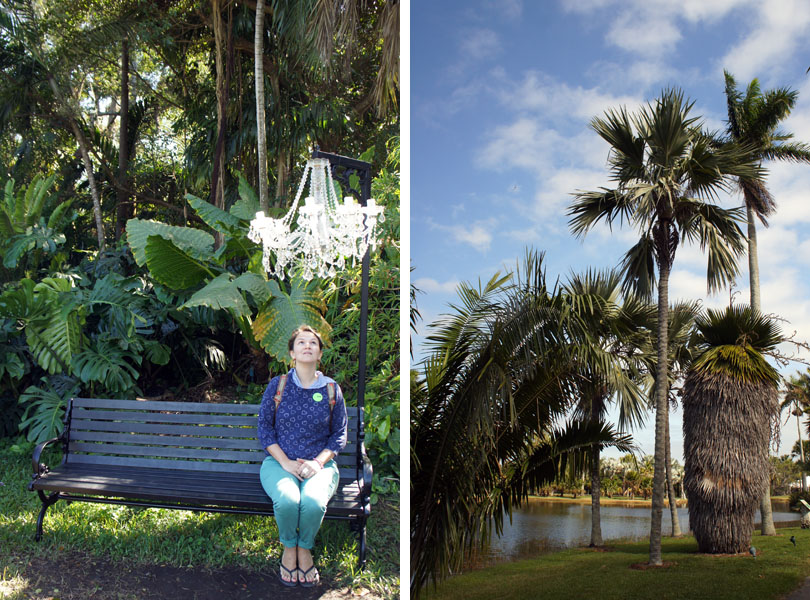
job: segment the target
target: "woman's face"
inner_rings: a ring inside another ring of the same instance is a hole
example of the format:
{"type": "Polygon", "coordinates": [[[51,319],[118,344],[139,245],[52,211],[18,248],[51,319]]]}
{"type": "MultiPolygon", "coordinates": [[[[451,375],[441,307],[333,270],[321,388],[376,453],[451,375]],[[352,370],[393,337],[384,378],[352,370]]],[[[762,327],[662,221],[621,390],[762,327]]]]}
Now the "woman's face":
{"type": "Polygon", "coordinates": [[[294,340],[293,349],[290,353],[291,358],[295,360],[296,364],[317,363],[320,359],[322,355],[322,351],[320,347],[318,338],[313,333],[304,331],[298,334],[294,340]]]}

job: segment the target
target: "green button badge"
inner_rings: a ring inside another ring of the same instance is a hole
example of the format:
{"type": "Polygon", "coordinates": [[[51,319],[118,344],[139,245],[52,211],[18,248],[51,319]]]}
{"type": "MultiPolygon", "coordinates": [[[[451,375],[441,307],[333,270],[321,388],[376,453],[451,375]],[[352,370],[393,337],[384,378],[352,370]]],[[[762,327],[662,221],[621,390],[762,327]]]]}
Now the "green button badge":
{"type": "Polygon", "coordinates": [[[323,397],[324,396],[320,393],[314,393],[313,395],[313,399],[315,402],[319,402],[322,401],[323,397]]]}

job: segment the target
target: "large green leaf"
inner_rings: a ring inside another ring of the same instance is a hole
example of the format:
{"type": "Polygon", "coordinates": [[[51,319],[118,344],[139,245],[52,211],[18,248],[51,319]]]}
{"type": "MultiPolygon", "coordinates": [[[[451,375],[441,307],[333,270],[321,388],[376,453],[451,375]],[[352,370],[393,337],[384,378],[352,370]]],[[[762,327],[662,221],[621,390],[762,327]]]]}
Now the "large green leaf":
{"type": "Polygon", "coordinates": [[[214,276],[203,263],[197,260],[169,240],[157,235],[150,235],[145,246],[146,263],[153,278],[159,282],[173,289],[186,289],[200,283],[208,276],[214,276]]]}
{"type": "Polygon", "coordinates": [[[26,328],[26,339],[32,354],[37,363],[50,374],[68,372],[72,359],[81,349],[83,345],[83,337],[78,313],[74,311],[64,315],[59,312],[53,315],[49,323],[43,328],[36,323],[30,323],[26,328]]]}
{"type": "Polygon", "coordinates": [[[332,327],[322,318],[323,304],[317,290],[308,288],[301,280],[295,280],[289,295],[277,286],[268,286],[277,290],[271,299],[260,311],[253,323],[253,332],[263,349],[279,360],[286,361],[289,357],[287,344],[291,332],[301,325],[310,325],[320,333],[325,342],[332,327]]]}
{"type": "MultiPolygon", "coordinates": [[[[255,273],[249,272],[245,272],[234,280],[234,284],[240,289],[250,293],[258,305],[262,305],[268,301],[273,295],[271,288],[270,282],[255,273]]],[[[274,289],[278,290],[277,284],[272,281],[274,289]]]]}
{"type": "Polygon", "coordinates": [[[157,235],[174,243],[177,247],[182,249],[195,258],[203,260],[210,256],[213,251],[214,239],[212,235],[204,231],[192,228],[167,225],[159,222],[136,219],[130,219],[127,224],[127,240],[132,250],[136,263],[140,266],[146,265],[146,248],[149,237],[157,235]]]}
{"type": "Polygon", "coordinates": [[[127,359],[140,363],[140,357],[129,351],[122,351],[113,344],[101,342],[98,350],[91,348],[87,349],[73,359],[73,366],[77,375],[84,383],[99,382],[108,390],[115,392],[123,392],[133,388],[139,376],[138,371],[127,359]]]}
{"type": "Polygon", "coordinates": [[[221,233],[228,233],[233,229],[241,227],[241,220],[237,217],[229,213],[194,195],[187,193],[185,197],[189,204],[202,220],[213,229],[221,233]]]}
{"type": "Polygon", "coordinates": [[[17,233],[15,230],[10,217],[4,210],[0,210],[0,238],[7,239],[13,236],[17,233]]]}
{"type": "Polygon", "coordinates": [[[56,179],[56,175],[51,175],[46,178],[42,178],[41,175],[37,175],[33,181],[28,186],[25,196],[25,208],[26,212],[25,219],[25,225],[30,226],[34,225],[40,218],[45,202],[56,179]]]}
{"type": "Polygon", "coordinates": [[[238,218],[250,221],[255,218],[256,213],[261,210],[260,204],[255,192],[250,186],[244,176],[240,173],[239,178],[239,199],[230,209],[230,214],[238,218]]]}
{"type": "Polygon", "coordinates": [[[189,300],[180,307],[181,309],[196,306],[207,306],[216,309],[230,309],[235,311],[238,316],[249,315],[250,309],[241,292],[229,273],[223,273],[211,281],[204,287],[196,292],[189,300]]]}
{"type": "Polygon", "coordinates": [[[68,379],[63,386],[55,386],[44,376],[41,381],[45,384],[44,388],[30,385],[20,397],[20,403],[28,405],[19,426],[21,430],[28,430],[27,439],[32,442],[38,443],[54,437],[62,431],[63,425],[64,409],[68,398],[74,396],[81,387],[78,383],[68,379]]]}

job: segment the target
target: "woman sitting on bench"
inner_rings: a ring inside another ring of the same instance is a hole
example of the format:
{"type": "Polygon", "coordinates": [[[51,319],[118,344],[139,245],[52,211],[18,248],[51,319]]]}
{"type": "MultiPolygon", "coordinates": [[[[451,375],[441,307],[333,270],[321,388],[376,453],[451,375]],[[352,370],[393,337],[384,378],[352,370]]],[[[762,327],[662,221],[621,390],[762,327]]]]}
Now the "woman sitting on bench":
{"type": "Polygon", "coordinates": [[[334,380],[323,375],[317,368],[322,355],[323,343],[318,333],[309,326],[301,326],[292,333],[288,345],[293,367],[286,375],[274,377],[265,390],[258,418],[258,439],[269,454],[262,463],[260,475],[263,488],[272,499],[281,542],[284,546],[279,576],[283,585],[311,587],[319,583],[319,574],[314,565],[311,551],[329,500],[334,494],[339,481],[339,469],[334,459],[347,443],[347,414],[341,390],[334,380]]]}

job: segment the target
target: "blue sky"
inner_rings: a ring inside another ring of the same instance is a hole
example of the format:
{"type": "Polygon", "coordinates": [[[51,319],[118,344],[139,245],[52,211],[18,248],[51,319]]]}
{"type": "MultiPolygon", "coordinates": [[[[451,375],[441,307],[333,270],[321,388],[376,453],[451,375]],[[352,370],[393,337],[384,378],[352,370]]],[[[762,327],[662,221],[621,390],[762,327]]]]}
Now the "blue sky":
{"type": "MultiPolygon", "coordinates": [[[[726,116],[723,69],[731,71],[742,89],[756,76],[764,89],[787,86],[799,91],[799,102],[783,128],[810,143],[810,138],[810,10],[806,2],[795,0],[552,0],[545,1],[489,0],[427,2],[414,0],[410,7],[410,230],[411,282],[422,291],[416,302],[423,318],[415,343],[418,363],[422,336],[456,298],[457,283],[487,281],[495,272],[513,268],[529,246],[544,252],[549,281],[590,268],[612,268],[637,238],[633,229],[595,229],[582,241],[570,235],[565,214],[575,191],[609,186],[606,169],[607,145],[587,126],[590,119],[623,104],[633,111],[671,85],[682,88],[709,129],[723,130],[726,116]]],[[[786,319],[784,330],[810,341],[810,166],[770,164],[768,185],[779,207],[768,229],[758,228],[763,310],[786,319]]],[[[729,291],[706,297],[706,260],[697,247],[682,246],[678,251],[670,287],[670,300],[701,298],[708,307],[728,305],[729,291]]],[[[743,257],[735,289],[741,302],[749,301],[747,259],[743,257]]],[[[682,461],[681,410],[672,417],[673,456],[682,461]]],[[[634,433],[642,452],[653,453],[652,417],[647,428],[634,433]]],[[[796,437],[795,421],[783,428],[780,454],[788,452],[796,437]]],[[[721,197],[724,206],[740,206],[739,195],[721,197]]],[[[781,369],[788,375],[806,367],[795,363],[781,369]]]]}

